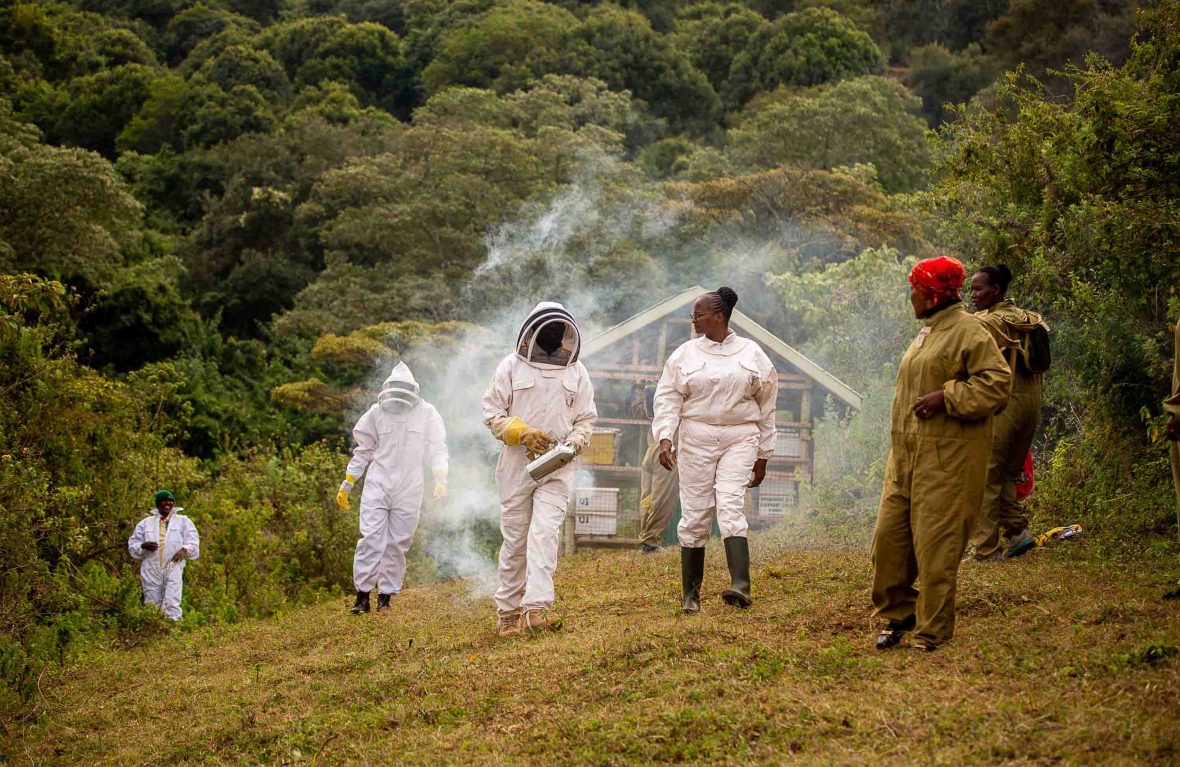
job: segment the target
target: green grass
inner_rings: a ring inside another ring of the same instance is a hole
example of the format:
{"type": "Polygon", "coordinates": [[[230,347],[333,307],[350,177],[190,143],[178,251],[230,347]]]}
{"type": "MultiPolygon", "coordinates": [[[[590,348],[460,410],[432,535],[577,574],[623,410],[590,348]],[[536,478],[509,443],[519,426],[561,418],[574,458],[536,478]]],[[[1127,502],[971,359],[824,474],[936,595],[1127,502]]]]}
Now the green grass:
{"type": "Polygon", "coordinates": [[[1180,606],[1158,600],[1171,560],[1145,559],[1114,565],[1094,560],[1083,543],[1067,543],[1003,564],[965,566],[961,576],[957,636],[936,654],[873,651],[866,553],[784,548],[772,533],[753,538],[755,607],[745,612],[723,605],[717,595],[725,580],[723,551],[709,548],[703,613],[694,617],[679,616],[679,554],[581,553],[560,563],[557,584],[564,631],[535,637],[499,640],[490,599],[471,597],[465,583],[410,589],[395,599],[393,612],[352,618],[344,598],[270,620],[172,635],[44,675],[34,707],[0,740],[0,763],[303,764],[608,764],[670,762],[841,764],[891,763],[1177,764],[1180,750],[1180,606]]]}

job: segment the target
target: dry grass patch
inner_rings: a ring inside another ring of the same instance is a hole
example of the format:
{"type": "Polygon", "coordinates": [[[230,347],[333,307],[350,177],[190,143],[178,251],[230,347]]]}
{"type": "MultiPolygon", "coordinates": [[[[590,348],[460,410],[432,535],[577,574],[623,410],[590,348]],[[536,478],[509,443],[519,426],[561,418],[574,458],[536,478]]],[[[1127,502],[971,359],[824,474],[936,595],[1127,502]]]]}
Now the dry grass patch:
{"type": "Polygon", "coordinates": [[[1180,607],[1158,601],[1159,565],[1146,559],[1115,569],[1090,559],[1084,545],[1065,545],[1010,562],[966,567],[961,575],[959,632],[952,643],[935,654],[872,650],[867,557],[863,552],[788,549],[769,536],[753,538],[756,606],[745,612],[721,604],[718,593],[727,580],[721,548],[709,549],[702,615],[680,616],[678,554],[585,553],[561,562],[557,584],[564,631],[509,641],[496,637],[491,600],[472,597],[465,582],[409,590],[395,599],[392,613],[352,617],[343,598],[267,621],[171,636],[46,676],[37,705],[0,745],[0,757],[11,763],[326,764],[500,764],[512,761],[579,765],[671,762],[845,764],[889,761],[930,764],[993,763],[1175,764],[1180,752],[1180,607]]]}

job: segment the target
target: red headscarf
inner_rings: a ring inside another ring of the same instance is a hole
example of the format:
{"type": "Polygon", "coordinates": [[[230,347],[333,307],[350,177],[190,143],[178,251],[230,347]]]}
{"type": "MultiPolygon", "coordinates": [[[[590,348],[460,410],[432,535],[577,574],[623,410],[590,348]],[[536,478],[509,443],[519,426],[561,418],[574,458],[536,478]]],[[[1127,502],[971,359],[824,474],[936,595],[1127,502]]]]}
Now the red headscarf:
{"type": "Polygon", "coordinates": [[[941,256],[920,261],[914,266],[909,275],[909,282],[937,304],[941,304],[947,300],[958,297],[965,280],[966,274],[963,264],[957,259],[947,256],[941,256]]]}

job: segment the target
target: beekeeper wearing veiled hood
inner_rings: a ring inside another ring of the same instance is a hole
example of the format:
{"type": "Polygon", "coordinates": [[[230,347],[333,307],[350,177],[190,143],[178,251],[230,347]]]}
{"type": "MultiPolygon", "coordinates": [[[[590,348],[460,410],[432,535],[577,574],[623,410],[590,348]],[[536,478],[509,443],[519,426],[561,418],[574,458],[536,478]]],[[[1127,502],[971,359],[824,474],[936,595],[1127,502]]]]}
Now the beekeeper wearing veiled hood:
{"type": "Polygon", "coordinates": [[[187,560],[198,558],[200,551],[199,534],[189,517],[179,513],[184,509],[174,508],[175,498],[170,490],[159,490],[155,496],[156,509],[138,523],[128,542],[129,555],[139,562],[144,605],[155,604],[170,619],[178,622],[182,615],[181,604],[183,585],[183,574],[187,560]]]}
{"type": "Polygon", "coordinates": [[[559,532],[570,500],[573,465],[567,465],[536,482],[525,471],[531,456],[541,455],[561,441],[568,444],[579,454],[588,444],[597,418],[593,389],[587,370],[579,360],[580,334],[572,315],[559,303],[541,302],[530,313],[520,328],[515,351],[500,362],[482,400],[483,419],[496,438],[504,443],[497,465],[496,475],[501,503],[501,531],[504,539],[499,558],[499,586],[495,595],[500,636],[520,634],[522,625],[531,630],[555,627],[548,613],[554,602],[553,582],[559,543],[559,532]]]}
{"type": "Polygon", "coordinates": [[[446,496],[449,458],[443,421],[434,406],[420,398],[419,387],[407,365],[399,363],[385,381],[377,400],[358,421],[353,430],[356,447],[337,495],[337,502],[341,509],[348,510],[350,491],[361,475],[368,471],[361,499],[359,523],[361,537],[356,544],[353,567],[356,600],[352,608],[354,614],[370,612],[370,591],[378,587],[378,611],[389,609],[391,596],[401,592],[406,569],[406,557],[418,523],[423,496],[423,464],[429,468],[434,479],[433,496],[438,501],[446,496]]]}

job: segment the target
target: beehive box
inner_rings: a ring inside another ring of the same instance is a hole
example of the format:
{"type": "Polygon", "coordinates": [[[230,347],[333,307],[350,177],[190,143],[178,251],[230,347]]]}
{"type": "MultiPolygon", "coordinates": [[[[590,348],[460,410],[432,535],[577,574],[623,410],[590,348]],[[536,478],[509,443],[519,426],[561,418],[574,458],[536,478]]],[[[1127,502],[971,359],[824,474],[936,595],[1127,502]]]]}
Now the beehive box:
{"type": "Polygon", "coordinates": [[[801,456],[803,452],[801,433],[798,428],[781,426],[776,429],[777,433],[774,456],[778,458],[796,458],[801,456]]]}
{"type": "Polygon", "coordinates": [[[592,434],[590,443],[580,456],[583,463],[594,465],[611,465],[616,463],[617,451],[621,430],[617,429],[595,429],[592,434]]]}
{"type": "Polygon", "coordinates": [[[618,530],[618,502],[619,488],[593,488],[591,489],[575,489],[574,494],[575,534],[582,535],[615,536],[618,530]]]}

